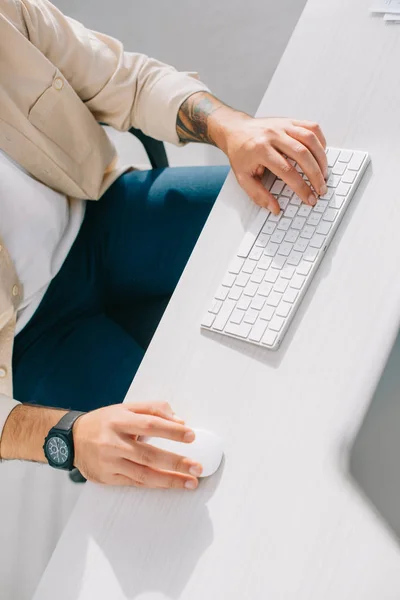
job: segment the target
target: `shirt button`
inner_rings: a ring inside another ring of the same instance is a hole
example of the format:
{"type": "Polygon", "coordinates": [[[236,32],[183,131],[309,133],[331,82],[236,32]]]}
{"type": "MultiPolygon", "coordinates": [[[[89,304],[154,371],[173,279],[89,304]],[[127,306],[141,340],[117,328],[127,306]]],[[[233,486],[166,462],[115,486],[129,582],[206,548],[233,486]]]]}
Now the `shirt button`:
{"type": "Polygon", "coordinates": [[[5,378],[7,375],[7,371],[6,367],[2,366],[0,368],[0,378],[5,378]]]}
{"type": "Polygon", "coordinates": [[[56,90],[59,91],[63,88],[64,83],[62,79],[59,77],[58,77],[54,79],[53,85],[56,90]]]}
{"type": "Polygon", "coordinates": [[[13,296],[17,296],[19,293],[19,287],[16,285],[14,285],[12,289],[12,294],[13,296]]]}
{"type": "Polygon", "coordinates": [[[0,252],[1,252],[3,248],[1,244],[0,245],[0,252]]]}

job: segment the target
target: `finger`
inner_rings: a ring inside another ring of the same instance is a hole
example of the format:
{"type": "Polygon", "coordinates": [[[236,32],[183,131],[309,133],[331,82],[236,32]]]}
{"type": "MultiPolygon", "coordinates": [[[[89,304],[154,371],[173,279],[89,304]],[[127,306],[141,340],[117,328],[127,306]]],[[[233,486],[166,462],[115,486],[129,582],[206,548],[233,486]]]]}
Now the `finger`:
{"type": "Polygon", "coordinates": [[[148,467],[134,463],[124,458],[120,465],[118,474],[126,477],[132,480],[139,485],[148,488],[153,488],[158,487],[165,488],[182,489],[184,488],[193,490],[197,488],[198,484],[198,480],[194,477],[177,473],[154,470],[148,467]]]}
{"type": "MultiPolygon", "coordinates": [[[[313,206],[316,204],[317,198],[312,190],[291,163],[289,163],[287,159],[278,152],[268,154],[268,163],[266,166],[276,175],[280,178],[300,197],[302,201],[309,205],[313,206]]],[[[285,136],[290,140],[289,136],[285,136]]],[[[289,154],[286,150],[285,154],[289,154]]]]}
{"type": "Polygon", "coordinates": [[[316,135],[324,149],[326,149],[326,145],[327,145],[325,136],[324,135],[321,128],[317,123],[309,121],[303,121],[293,120],[292,122],[294,126],[305,128],[311,131],[316,135]]]}
{"type": "Polygon", "coordinates": [[[280,208],[277,199],[267,190],[259,179],[246,174],[238,175],[238,182],[251,199],[258,205],[269,210],[274,214],[279,214],[280,208]]]}
{"type": "Polygon", "coordinates": [[[133,412],[139,414],[146,414],[160,417],[166,419],[175,421],[183,424],[185,421],[176,415],[173,410],[169,403],[165,402],[153,402],[149,403],[128,403],[124,405],[133,412]]]}
{"type": "MultiPolygon", "coordinates": [[[[320,171],[324,180],[324,184],[328,173],[328,168],[327,157],[324,149],[318,137],[312,132],[304,128],[294,127],[287,130],[288,135],[301,143],[308,148],[318,165],[320,171]]],[[[311,180],[307,172],[307,177],[311,180]]]]}
{"type": "Polygon", "coordinates": [[[298,141],[288,135],[283,135],[279,141],[279,149],[296,161],[307,176],[317,195],[324,195],[327,189],[325,180],[317,161],[307,147],[298,141]]]}
{"type": "Polygon", "coordinates": [[[152,445],[141,442],[138,442],[131,447],[128,455],[124,457],[132,462],[158,470],[182,473],[198,477],[202,474],[203,468],[198,462],[186,457],[182,456],[153,447],[152,445]]]}
{"type": "Polygon", "coordinates": [[[186,443],[190,443],[194,441],[195,435],[192,429],[180,423],[169,421],[162,417],[145,414],[132,413],[131,419],[126,419],[124,424],[125,428],[124,433],[130,435],[156,437],[165,438],[186,443]]]}

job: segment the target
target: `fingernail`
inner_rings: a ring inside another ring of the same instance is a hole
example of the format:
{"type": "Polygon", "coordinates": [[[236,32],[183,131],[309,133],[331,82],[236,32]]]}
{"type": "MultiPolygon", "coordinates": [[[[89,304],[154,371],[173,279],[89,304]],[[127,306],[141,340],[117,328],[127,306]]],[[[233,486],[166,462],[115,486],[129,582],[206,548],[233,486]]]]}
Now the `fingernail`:
{"type": "Polygon", "coordinates": [[[310,205],[315,206],[315,205],[317,201],[316,197],[312,194],[311,194],[308,199],[310,205]]]}
{"type": "Polygon", "coordinates": [[[202,468],[201,465],[194,465],[189,469],[189,473],[195,477],[199,477],[200,476],[202,472],[202,468]]]}
{"type": "Polygon", "coordinates": [[[325,184],[321,187],[320,191],[320,195],[325,195],[327,192],[327,187],[325,184]]]}
{"type": "Polygon", "coordinates": [[[195,435],[193,431],[188,431],[190,432],[186,432],[184,436],[184,442],[190,442],[194,441],[195,437],[195,435]]]}
{"type": "Polygon", "coordinates": [[[197,480],[189,480],[185,482],[185,488],[191,490],[193,490],[197,488],[198,484],[197,480]]]}

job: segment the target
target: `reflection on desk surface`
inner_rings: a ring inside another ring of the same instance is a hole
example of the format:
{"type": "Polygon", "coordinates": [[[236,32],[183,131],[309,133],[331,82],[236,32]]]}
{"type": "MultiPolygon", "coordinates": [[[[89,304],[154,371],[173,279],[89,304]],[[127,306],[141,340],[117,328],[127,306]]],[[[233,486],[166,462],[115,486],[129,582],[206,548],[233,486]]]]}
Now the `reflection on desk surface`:
{"type": "Polygon", "coordinates": [[[350,472],[354,480],[400,540],[400,391],[400,334],[399,334],[368,411],[358,433],[351,451],[350,462],[350,472]]]}

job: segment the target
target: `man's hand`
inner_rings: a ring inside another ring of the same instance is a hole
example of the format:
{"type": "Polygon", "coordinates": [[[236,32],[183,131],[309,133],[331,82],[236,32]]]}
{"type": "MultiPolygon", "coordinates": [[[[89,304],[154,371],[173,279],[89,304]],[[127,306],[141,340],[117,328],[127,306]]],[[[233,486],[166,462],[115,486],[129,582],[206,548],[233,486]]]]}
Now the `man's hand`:
{"type": "Polygon", "coordinates": [[[253,201],[277,214],[280,210],[277,200],[264,186],[261,180],[267,168],[278,176],[307,204],[314,205],[318,196],[326,193],[327,161],[325,153],[326,142],[320,127],[315,123],[282,118],[264,118],[256,119],[228,107],[209,94],[200,92],[188,98],[183,104],[179,112],[177,124],[178,135],[182,141],[194,141],[210,143],[216,145],[226,153],[239,183],[253,201]],[[309,181],[308,184],[293,166],[293,161],[299,164],[309,181]]]}
{"type": "Polygon", "coordinates": [[[138,404],[125,403],[98,409],[79,418],[74,425],[73,432],[75,451],[75,465],[87,479],[101,483],[115,485],[129,485],[150,488],[178,488],[195,489],[198,483],[197,477],[202,473],[202,466],[189,459],[156,448],[139,440],[139,436],[160,437],[187,443],[194,441],[194,433],[182,420],[175,416],[168,403],[138,404]]]}

